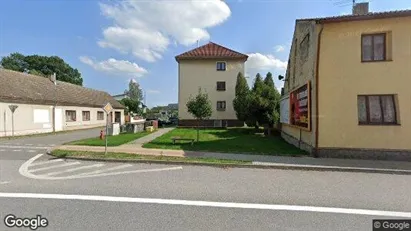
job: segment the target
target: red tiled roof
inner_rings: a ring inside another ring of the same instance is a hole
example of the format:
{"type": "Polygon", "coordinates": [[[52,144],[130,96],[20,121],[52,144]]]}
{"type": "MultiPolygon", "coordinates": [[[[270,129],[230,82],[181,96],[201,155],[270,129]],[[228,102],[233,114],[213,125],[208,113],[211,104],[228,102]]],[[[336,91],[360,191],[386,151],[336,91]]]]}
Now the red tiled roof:
{"type": "Polygon", "coordinates": [[[175,57],[177,61],[181,60],[194,59],[215,59],[219,58],[232,59],[242,59],[247,60],[248,56],[244,54],[237,52],[225,47],[212,42],[209,42],[209,43],[189,51],[183,53],[175,57]]]}
{"type": "Polygon", "coordinates": [[[397,11],[375,12],[371,12],[367,14],[361,15],[351,15],[335,16],[329,17],[315,18],[299,19],[296,21],[315,21],[318,23],[330,23],[335,22],[356,21],[363,20],[380,19],[387,18],[400,17],[404,17],[411,16],[411,10],[399,10],[397,11]]]}

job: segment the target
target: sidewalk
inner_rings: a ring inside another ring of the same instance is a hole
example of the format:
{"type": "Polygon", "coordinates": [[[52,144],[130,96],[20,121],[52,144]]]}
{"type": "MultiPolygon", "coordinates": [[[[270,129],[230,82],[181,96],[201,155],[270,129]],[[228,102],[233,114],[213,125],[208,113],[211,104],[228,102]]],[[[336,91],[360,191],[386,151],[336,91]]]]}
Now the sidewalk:
{"type": "MultiPolygon", "coordinates": [[[[286,169],[317,170],[349,171],[358,172],[370,172],[393,173],[398,173],[411,174],[411,162],[388,161],[374,160],[343,159],[323,158],[301,157],[274,156],[262,155],[254,155],[227,153],[223,153],[196,151],[173,150],[155,149],[148,149],[135,145],[123,145],[118,147],[108,147],[108,152],[116,152],[136,154],[147,155],[185,157],[213,158],[222,159],[239,160],[252,161],[253,166],[261,166],[286,169]]],[[[78,151],[104,152],[104,147],[79,146],[73,145],[65,145],[55,148],[58,149],[78,151]]]]}
{"type": "Polygon", "coordinates": [[[131,142],[120,146],[121,147],[127,147],[131,148],[140,147],[145,143],[151,142],[153,140],[175,129],[176,128],[172,127],[170,128],[162,128],[158,130],[157,131],[145,136],[135,140],[131,142]]]}

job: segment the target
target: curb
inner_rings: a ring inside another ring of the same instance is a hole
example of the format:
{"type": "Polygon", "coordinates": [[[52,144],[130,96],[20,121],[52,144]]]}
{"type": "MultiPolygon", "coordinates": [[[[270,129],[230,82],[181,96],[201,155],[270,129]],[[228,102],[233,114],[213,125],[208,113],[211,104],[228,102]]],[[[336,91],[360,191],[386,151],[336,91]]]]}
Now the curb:
{"type": "MultiPolygon", "coordinates": [[[[87,161],[115,162],[122,163],[139,163],[173,165],[200,166],[205,166],[219,168],[242,168],[265,169],[295,170],[304,171],[334,172],[342,172],[365,173],[377,173],[381,174],[404,175],[411,175],[411,170],[387,169],[346,167],[332,166],[310,165],[281,164],[271,163],[253,162],[253,164],[223,164],[203,163],[176,161],[150,160],[138,159],[139,160],[133,159],[128,160],[126,159],[103,159],[99,158],[77,157],[63,157],[63,159],[69,159],[87,161]]],[[[48,155],[58,159],[59,157],[54,156],[49,152],[47,152],[48,155]]]]}

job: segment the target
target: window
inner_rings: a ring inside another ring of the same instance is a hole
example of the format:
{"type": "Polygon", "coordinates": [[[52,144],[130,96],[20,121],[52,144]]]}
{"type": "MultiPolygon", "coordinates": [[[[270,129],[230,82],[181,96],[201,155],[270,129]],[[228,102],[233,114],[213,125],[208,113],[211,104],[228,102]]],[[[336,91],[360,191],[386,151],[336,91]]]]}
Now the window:
{"type": "Polygon", "coordinates": [[[226,107],[226,101],[217,101],[217,110],[220,111],[225,111],[226,107]]]}
{"type": "Polygon", "coordinates": [[[218,81],[217,84],[217,91],[225,91],[226,89],[226,83],[222,81],[218,81]]]}
{"type": "Polygon", "coordinates": [[[72,122],[76,121],[76,111],[72,110],[67,110],[65,111],[66,117],[66,122],[72,122]]]}
{"type": "Polygon", "coordinates": [[[302,63],[306,62],[308,58],[309,52],[309,46],[310,38],[310,34],[307,34],[304,38],[300,44],[300,48],[301,56],[300,56],[302,63]]]}
{"type": "Polygon", "coordinates": [[[397,124],[395,102],[394,95],[360,95],[357,100],[358,106],[358,116],[359,124],[397,124]]]}
{"type": "Polygon", "coordinates": [[[82,111],[82,120],[85,121],[90,121],[90,111],[82,111]]]}
{"type": "Polygon", "coordinates": [[[226,63],[224,62],[217,62],[217,71],[225,71],[226,69],[226,63]]]}
{"type": "Polygon", "coordinates": [[[362,35],[362,60],[363,62],[378,61],[382,61],[386,60],[386,34],[375,34],[371,35],[362,35]]]}
{"type": "Polygon", "coordinates": [[[97,114],[97,120],[104,120],[104,112],[98,111],[97,114]]]}

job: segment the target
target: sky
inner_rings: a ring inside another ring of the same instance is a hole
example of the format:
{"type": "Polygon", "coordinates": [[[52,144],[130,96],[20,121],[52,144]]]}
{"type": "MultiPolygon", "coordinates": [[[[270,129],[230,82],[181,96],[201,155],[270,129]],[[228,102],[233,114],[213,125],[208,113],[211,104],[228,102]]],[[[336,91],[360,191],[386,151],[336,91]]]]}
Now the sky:
{"type": "MultiPolygon", "coordinates": [[[[197,40],[200,46],[211,41],[250,56],[246,64],[246,72],[250,85],[257,72],[265,76],[267,72],[272,72],[275,80],[276,87],[280,89],[283,84],[276,76],[285,74],[286,67],[296,19],[347,14],[351,12],[350,0],[220,0],[97,0],[3,0],[0,4],[0,57],[17,51],[25,55],[55,55],[61,57],[74,68],[78,69],[82,75],[85,87],[106,91],[111,94],[122,94],[128,87],[128,82],[134,78],[146,93],[146,102],[149,107],[177,103],[178,66],[174,56],[197,47],[197,40]]],[[[411,9],[411,0],[371,0],[370,11],[381,11],[411,9]]]]}

